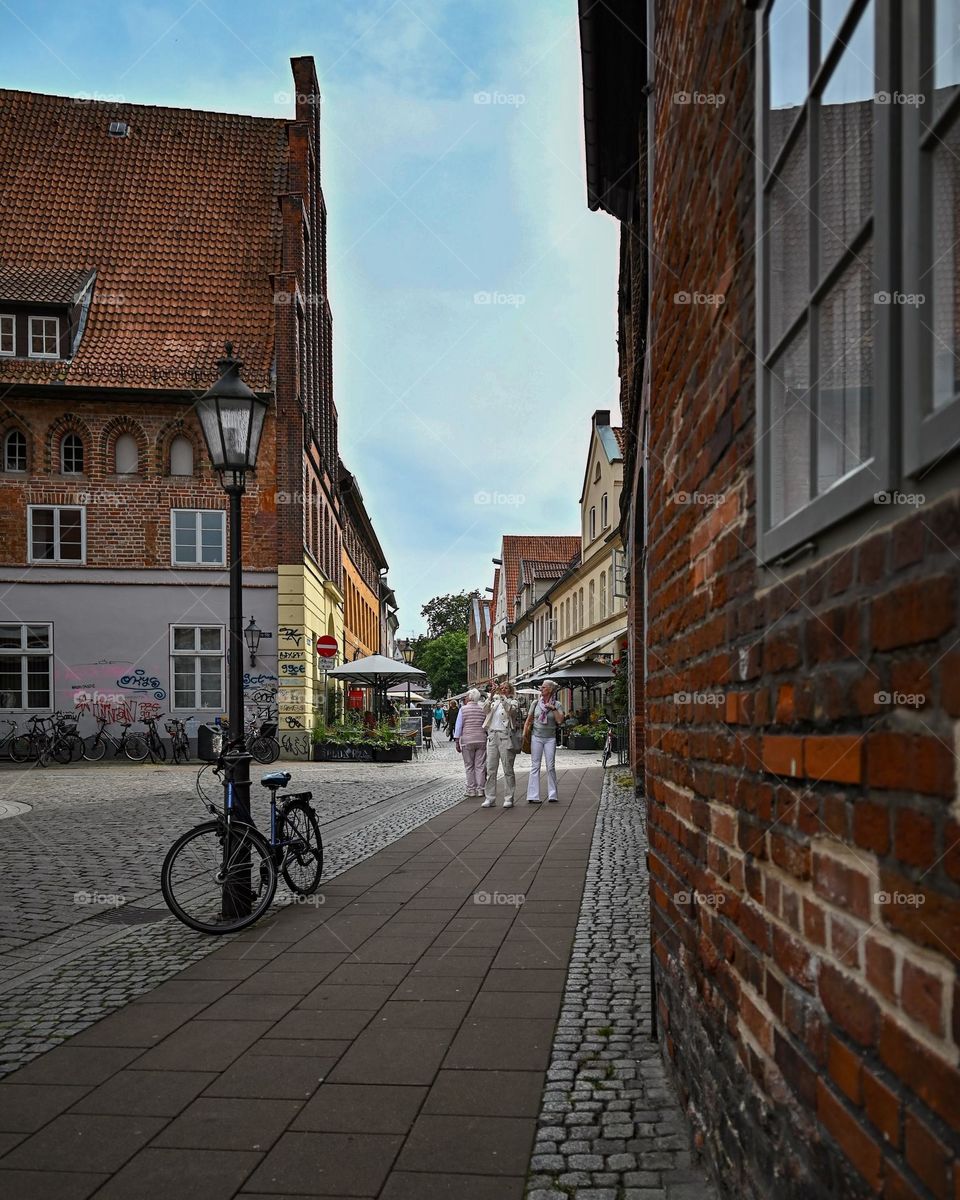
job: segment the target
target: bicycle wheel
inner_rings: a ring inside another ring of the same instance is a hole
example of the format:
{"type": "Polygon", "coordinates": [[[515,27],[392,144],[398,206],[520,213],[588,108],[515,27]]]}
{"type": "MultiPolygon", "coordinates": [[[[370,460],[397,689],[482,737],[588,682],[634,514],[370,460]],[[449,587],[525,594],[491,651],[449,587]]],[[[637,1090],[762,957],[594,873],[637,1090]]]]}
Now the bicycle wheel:
{"type": "Polygon", "coordinates": [[[106,752],[107,747],[105,738],[94,736],[85,740],[83,744],[83,757],[88,761],[97,762],[102,760],[106,752]]]}
{"type": "Polygon", "coordinates": [[[247,825],[236,823],[231,826],[229,855],[226,847],[227,827],[222,821],[209,821],[188,831],[175,841],[166,855],[161,872],[161,892],[172,913],[188,927],[203,933],[224,934],[245,928],[260,918],[272,902],[278,882],[272,848],[259,832],[247,825]]]}
{"type": "Polygon", "coordinates": [[[172,760],[175,765],[179,765],[183,760],[179,741],[175,735],[171,739],[172,760]]]}
{"type": "Polygon", "coordinates": [[[62,766],[78,760],[83,757],[83,743],[78,734],[66,734],[58,739],[54,744],[52,753],[55,760],[62,766]]]}
{"type": "Polygon", "coordinates": [[[140,762],[147,758],[149,752],[149,748],[147,743],[144,738],[137,734],[132,734],[125,739],[124,746],[124,752],[131,761],[140,762]]]}
{"type": "Polygon", "coordinates": [[[33,742],[30,736],[26,734],[21,734],[14,739],[10,747],[10,755],[14,762],[23,763],[33,756],[34,751],[33,742]]]}
{"type": "Polygon", "coordinates": [[[283,878],[292,892],[299,895],[309,895],[314,893],[319,885],[323,866],[323,850],[321,834],[312,808],[304,801],[295,801],[282,811],[278,835],[281,841],[295,839],[294,843],[283,848],[284,856],[282,867],[283,878]]]}
{"type": "Polygon", "coordinates": [[[606,769],[607,763],[611,753],[611,749],[608,741],[605,745],[602,757],[602,767],[606,769]]]}
{"type": "Polygon", "coordinates": [[[163,742],[158,736],[150,740],[149,747],[149,751],[152,759],[155,758],[162,762],[166,762],[166,748],[163,742]]]}
{"type": "Polygon", "coordinates": [[[190,762],[190,751],[189,740],[185,734],[181,734],[177,744],[181,762],[186,763],[190,762]]]}
{"type": "Polygon", "coordinates": [[[279,757],[280,749],[279,744],[274,738],[261,736],[254,739],[249,748],[252,756],[258,763],[267,764],[274,762],[279,757]]]}

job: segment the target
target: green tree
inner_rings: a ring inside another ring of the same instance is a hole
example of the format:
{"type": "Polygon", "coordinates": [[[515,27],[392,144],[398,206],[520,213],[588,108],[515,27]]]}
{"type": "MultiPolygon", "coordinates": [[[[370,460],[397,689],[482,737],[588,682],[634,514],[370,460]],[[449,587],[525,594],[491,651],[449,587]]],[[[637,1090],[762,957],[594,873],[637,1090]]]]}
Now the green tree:
{"type": "Polygon", "coordinates": [[[424,672],[430,682],[432,698],[441,699],[449,693],[456,695],[467,688],[467,633],[462,631],[448,631],[435,638],[420,638],[416,644],[413,664],[424,672]]]}
{"type": "Polygon", "coordinates": [[[459,593],[443,595],[434,598],[422,607],[421,615],[427,618],[427,638],[435,639],[446,633],[453,632],[468,633],[470,607],[473,599],[479,595],[478,591],[469,592],[463,591],[459,593]]]}

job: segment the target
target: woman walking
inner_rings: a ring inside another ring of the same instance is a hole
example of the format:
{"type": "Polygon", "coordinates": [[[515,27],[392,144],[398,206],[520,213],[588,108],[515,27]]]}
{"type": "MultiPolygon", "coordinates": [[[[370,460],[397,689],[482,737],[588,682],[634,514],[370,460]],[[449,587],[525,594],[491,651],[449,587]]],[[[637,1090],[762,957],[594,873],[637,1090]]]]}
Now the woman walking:
{"type": "Polygon", "coordinates": [[[503,808],[509,808],[514,806],[515,781],[514,762],[519,748],[520,732],[517,726],[518,702],[514,697],[514,688],[507,680],[494,685],[483,707],[485,714],[484,727],[487,731],[485,799],[481,807],[495,807],[498,769],[502,761],[505,785],[503,808]]]}
{"type": "Polygon", "coordinates": [[[449,740],[453,740],[456,721],[458,716],[459,706],[455,700],[451,700],[446,709],[445,718],[446,729],[449,740]]]}
{"type": "Polygon", "coordinates": [[[555,681],[547,679],[542,683],[540,695],[534,703],[527,718],[524,732],[530,731],[531,737],[531,767],[528,784],[527,801],[534,804],[542,803],[539,793],[541,759],[546,760],[548,802],[557,802],[558,798],[555,759],[558,731],[566,716],[554,701],[557,687],[555,681]]]}
{"type": "Polygon", "coordinates": [[[463,757],[466,776],[466,797],[480,797],[484,794],[487,733],[484,727],[484,711],[480,704],[481,694],[477,688],[468,690],[466,699],[457,716],[454,734],[456,749],[463,757]]]}

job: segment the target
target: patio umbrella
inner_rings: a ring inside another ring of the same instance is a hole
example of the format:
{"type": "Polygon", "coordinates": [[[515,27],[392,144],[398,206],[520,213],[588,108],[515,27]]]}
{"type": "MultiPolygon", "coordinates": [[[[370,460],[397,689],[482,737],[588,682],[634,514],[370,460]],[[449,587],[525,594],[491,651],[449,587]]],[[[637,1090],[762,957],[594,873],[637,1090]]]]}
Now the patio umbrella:
{"type": "Polygon", "coordinates": [[[376,711],[381,714],[386,708],[386,693],[389,688],[397,685],[419,683],[427,678],[424,672],[404,662],[378,654],[373,654],[344,664],[328,672],[328,678],[340,680],[358,687],[369,687],[374,690],[376,711]]]}

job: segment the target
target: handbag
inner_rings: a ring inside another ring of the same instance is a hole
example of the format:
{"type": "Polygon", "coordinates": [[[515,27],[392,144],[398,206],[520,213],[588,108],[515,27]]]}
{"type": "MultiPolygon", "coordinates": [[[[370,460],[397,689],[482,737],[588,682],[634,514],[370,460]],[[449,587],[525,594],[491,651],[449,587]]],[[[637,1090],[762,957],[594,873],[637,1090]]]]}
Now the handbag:
{"type": "Polygon", "coordinates": [[[531,753],[532,725],[532,712],[528,717],[524,725],[521,742],[521,751],[527,754],[531,753]]]}

